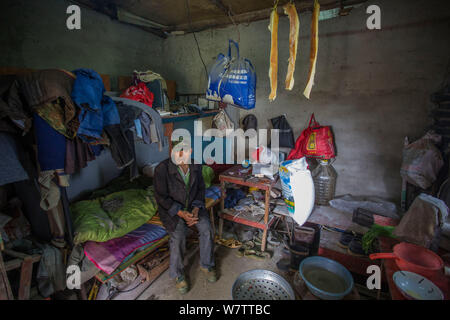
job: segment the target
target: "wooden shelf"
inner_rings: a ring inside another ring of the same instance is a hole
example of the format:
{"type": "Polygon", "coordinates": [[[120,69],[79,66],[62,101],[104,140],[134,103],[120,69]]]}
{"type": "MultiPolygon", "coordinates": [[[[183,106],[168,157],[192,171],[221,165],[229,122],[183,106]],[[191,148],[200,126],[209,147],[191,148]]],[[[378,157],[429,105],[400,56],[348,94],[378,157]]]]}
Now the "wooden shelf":
{"type": "Polygon", "coordinates": [[[250,213],[252,212],[238,212],[234,210],[225,209],[219,213],[219,216],[224,219],[230,221],[264,230],[268,230],[275,220],[275,216],[269,216],[269,220],[267,224],[264,223],[264,215],[257,215],[255,216],[250,213]]]}

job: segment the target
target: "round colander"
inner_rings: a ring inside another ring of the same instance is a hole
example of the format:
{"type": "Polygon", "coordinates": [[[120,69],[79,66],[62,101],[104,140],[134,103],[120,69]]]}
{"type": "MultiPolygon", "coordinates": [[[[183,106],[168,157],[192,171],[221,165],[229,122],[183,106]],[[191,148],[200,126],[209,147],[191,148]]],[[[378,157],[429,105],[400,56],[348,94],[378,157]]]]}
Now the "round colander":
{"type": "Polygon", "coordinates": [[[293,290],[289,283],[282,277],[276,273],[268,270],[256,269],[241,273],[232,286],[232,296],[233,300],[295,300],[295,295],[293,290]]]}

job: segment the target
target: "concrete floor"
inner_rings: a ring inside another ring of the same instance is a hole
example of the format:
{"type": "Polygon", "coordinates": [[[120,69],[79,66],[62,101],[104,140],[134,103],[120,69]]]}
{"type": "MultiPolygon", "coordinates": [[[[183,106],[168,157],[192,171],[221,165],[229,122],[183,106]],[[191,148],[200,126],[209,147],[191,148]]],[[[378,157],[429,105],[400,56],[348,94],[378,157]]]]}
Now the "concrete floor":
{"type": "MultiPolygon", "coordinates": [[[[254,269],[264,269],[273,271],[284,277],[292,286],[295,272],[283,272],[278,269],[276,264],[283,256],[282,251],[283,245],[275,247],[268,244],[267,251],[271,252],[272,258],[261,261],[252,259],[247,257],[237,257],[238,249],[231,249],[217,244],[215,250],[216,263],[220,277],[218,281],[212,284],[208,283],[204,275],[199,268],[199,258],[198,245],[194,245],[188,251],[185,261],[186,271],[190,285],[190,291],[184,295],[180,295],[175,288],[174,280],[170,279],[168,269],[139,296],[138,300],[158,299],[161,300],[171,299],[179,300],[226,300],[231,299],[231,291],[233,284],[239,275],[246,271],[254,269]]],[[[346,250],[340,248],[337,244],[340,235],[338,233],[322,230],[321,234],[320,245],[341,253],[346,253],[346,250]]],[[[228,238],[233,235],[239,238],[241,227],[236,224],[225,224],[224,230],[224,238],[228,238]]],[[[318,212],[328,217],[337,216],[336,210],[330,207],[317,207],[310,217],[320,216],[314,212],[318,212]]],[[[340,221],[349,222],[348,227],[357,231],[362,232],[358,227],[351,223],[351,217],[344,213],[339,216],[340,221]]]]}
{"type": "Polygon", "coordinates": [[[177,291],[174,284],[174,280],[170,279],[168,270],[163,273],[148,289],[141,294],[138,300],[144,300],[153,299],[164,300],[168,299],[175,300],[230,300],[232,286],[237,277],[243,272],[254,269],[264,269],[276,272],[290,282],[292,277],[289,273],[280,272],[276,266],[276,262],[281,258],[281,246],[273,248],[271,246],[267,249],[273,253],[272,258],[262,261],[255,260],[247,257],[237,257],[238,249],[232,249],[221,246],[216,246],[215,252],[217,269],[219,272],[220,277],[216,283],[208,283],[204,275],[199,268],[199,258],[198,247],[196,246],[191,252],[186,265],[186,272],[190,285],[190,291],[184,295],[180,295],[177,291]]]}
{"type": "MultiPolygon", "coordinates": [[[[282,250],[284,245],[272,246],[268,243],[267,251],[272,254],[271,259],[261,260],[256,260],[246,257],[237,257],[238,249],[232,249],[216,244],[215,251],[216,263],[219,274],[219,280],[212,284],[207,281],[204,274],[199,270],[199,257],[198,244],[191,243],[188,247],[185,259],[185,270],[190,286],[190,290],[186,295],[181,295],[176,291],[174,280],[169,277],[168,269],[148,287],[144,286],[136,291],[119,295],[113,299],[131,299],[146,300],[152,299],[163,300],[230,300],[233,283],[241,273],[254,269],[264,269],[273,271],[285,278],[293,287],[294,272],[283,272],[278,269],[276,264],[283,256],[282,250]]],[[[348,228],[362,233],[366,232],[351,222],[351,215],[338,212],[334,209],[329,207],[317,207],[310,218],[314,223],[322,223],[323,217],[339,219],[338,226],[344,229],[348,228]]],[[[340,234],[323,228],[321,232],[320,246],[345,254],[348,252],[337,245],[340,234]]],[[[225,223],[224,230],[224,238],[236,237],[244,240],[245,230],[253,230],[233,223],[225,223]]],[[[127,286],[123,290],[135,287],[139,283],[139,279],[127,286]]],[[[103,297],[107,295],[101,288],[99,296],[103,297]]],[[[279,224],[278,228],[283,228],[284,224],[279,224]]]]}

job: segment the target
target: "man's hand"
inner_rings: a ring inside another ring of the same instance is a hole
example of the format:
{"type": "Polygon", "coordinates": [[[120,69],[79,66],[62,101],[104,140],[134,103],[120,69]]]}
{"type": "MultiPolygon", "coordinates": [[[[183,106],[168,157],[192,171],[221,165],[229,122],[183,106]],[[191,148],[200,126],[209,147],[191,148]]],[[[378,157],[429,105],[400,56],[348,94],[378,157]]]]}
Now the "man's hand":
{"type": "Polygon", "coordinates": [[[179,216],[184,219],[189,227],[195,225],[198,221],[198,216],[193,216],[195,215],[187,211],[183,211],[181,210],[176,214],[179,216]]]}
{"type": "Polygon", "coordinates": [[[198,218],[199,208],[198,207],[194,207],[192,211],[192,213],[194,216],[194,217],[198,218]]]}

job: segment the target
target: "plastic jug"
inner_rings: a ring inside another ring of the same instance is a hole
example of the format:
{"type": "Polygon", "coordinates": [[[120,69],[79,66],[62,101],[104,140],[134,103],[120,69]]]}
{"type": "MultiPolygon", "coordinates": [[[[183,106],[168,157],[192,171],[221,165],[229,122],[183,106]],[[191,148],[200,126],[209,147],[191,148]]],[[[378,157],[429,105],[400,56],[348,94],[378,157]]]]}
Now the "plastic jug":
{"type": "Polygon", "coordinates": [[[315,191],[315,204],[320,205],[328,206],[330,200],[334,199],[335,195],[336,184],[337,174],[334,168],[330,163],[329,160],[319,160],[318,166],[313,170],[312,175],[314,183],[315,191]]]}

